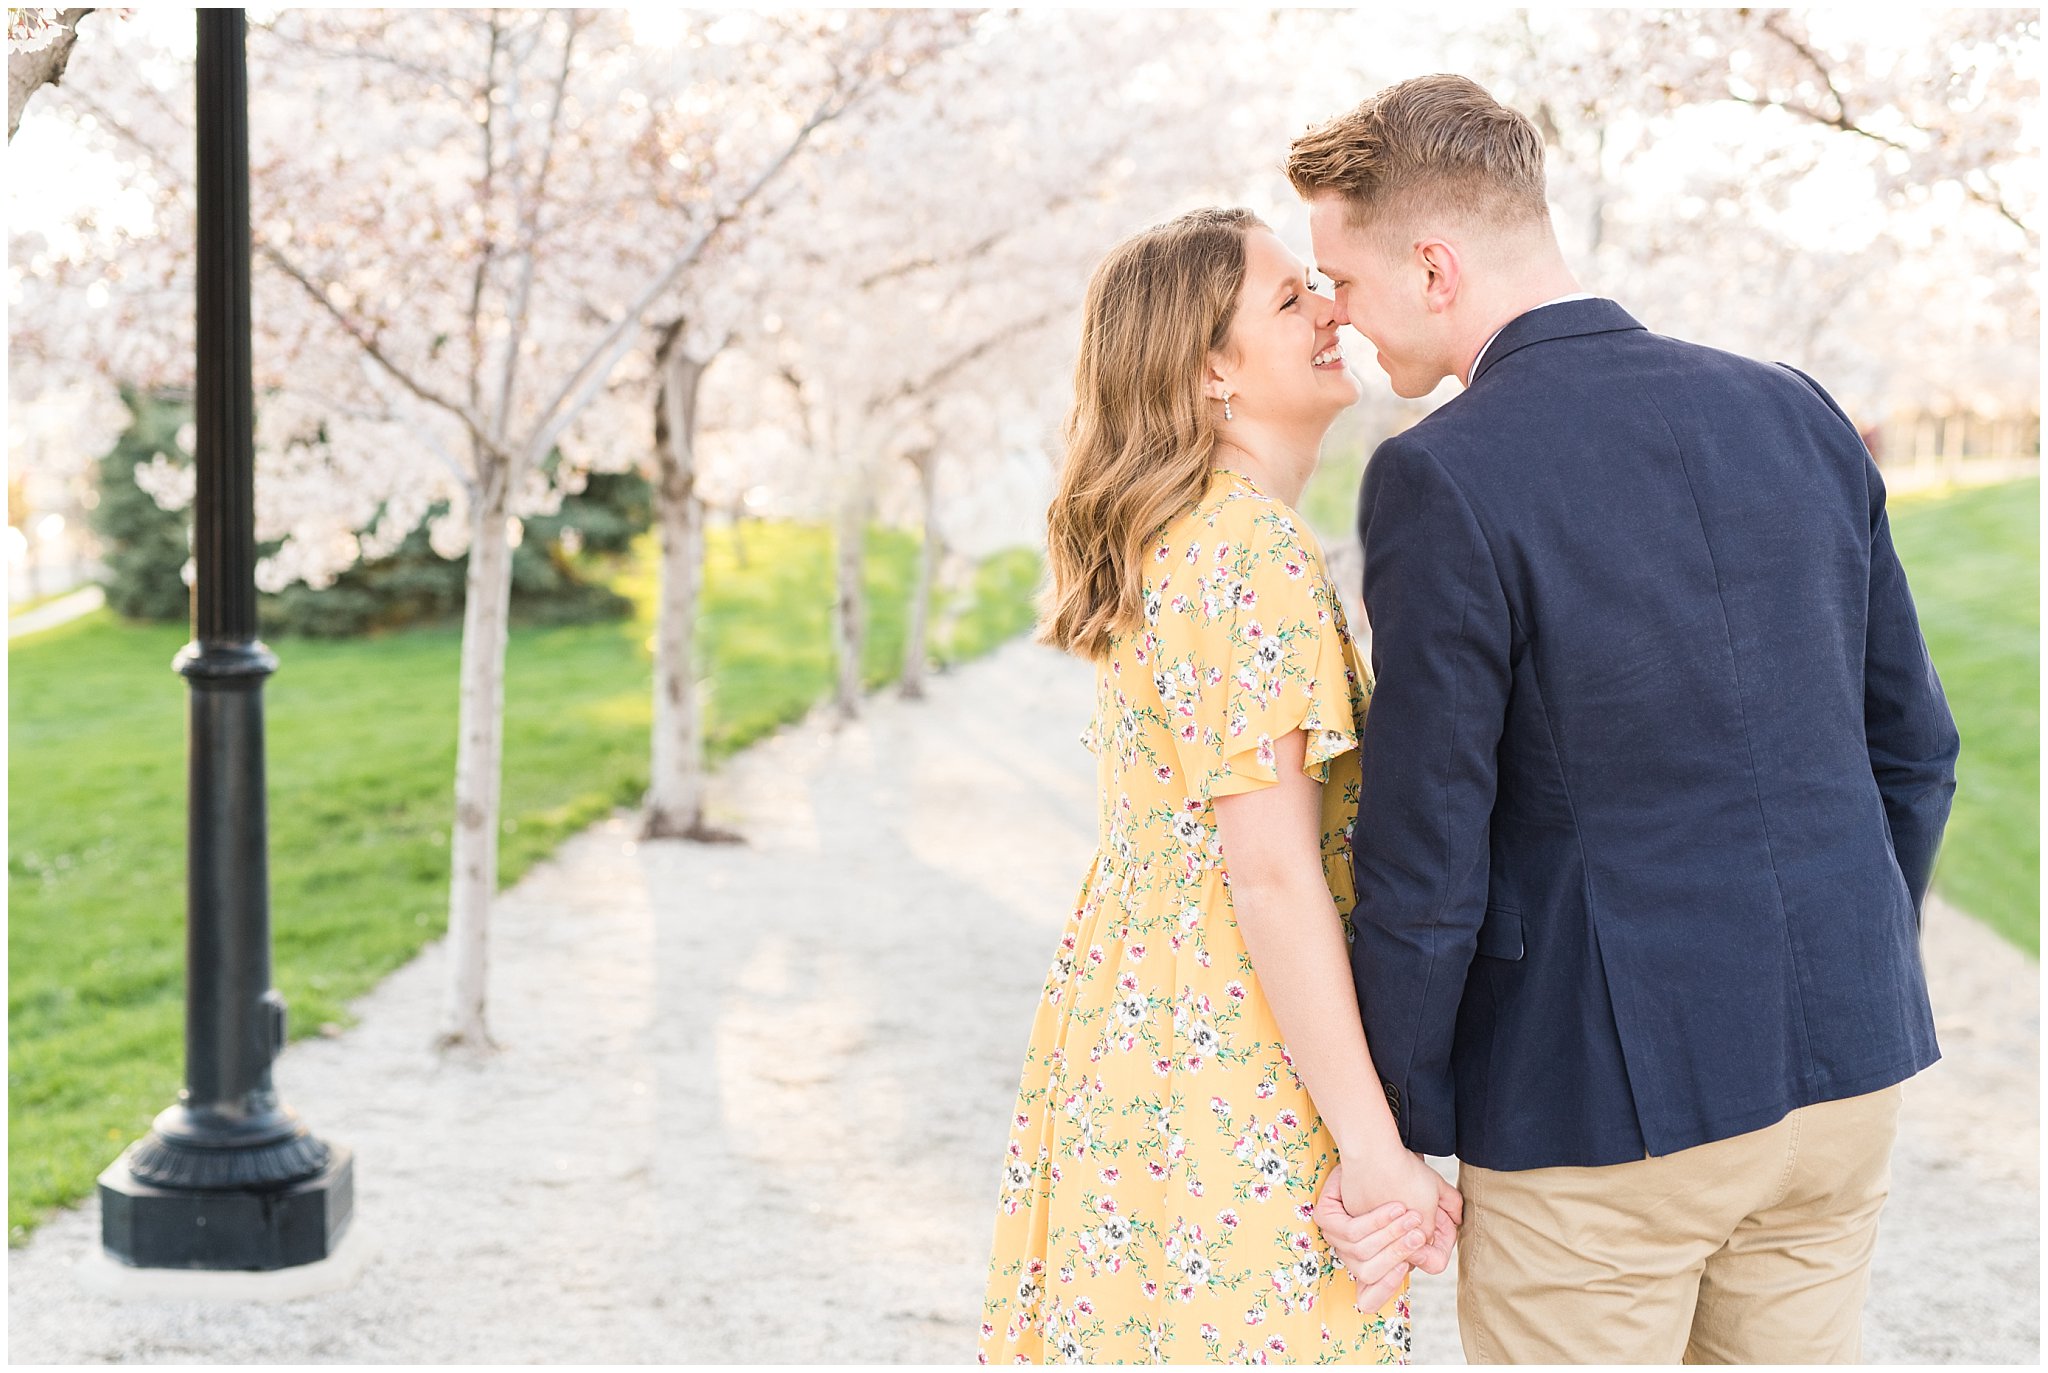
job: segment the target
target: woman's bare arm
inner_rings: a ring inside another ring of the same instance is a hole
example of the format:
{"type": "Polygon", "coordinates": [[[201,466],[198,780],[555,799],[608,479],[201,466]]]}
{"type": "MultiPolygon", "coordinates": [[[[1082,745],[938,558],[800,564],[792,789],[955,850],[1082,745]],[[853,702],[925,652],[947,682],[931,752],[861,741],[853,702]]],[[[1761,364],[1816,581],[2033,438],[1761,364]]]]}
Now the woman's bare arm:
{"type": "Polygon", "coordinates": [[[1399,1201],[1423,1218],[1425,1234],[1436,1226],[1443,1183],[1428,1165],[1404,1147],[1383,1095],[1362,1026],[1342,925],[1326,882],[1321,849],[1321,785],[1303,772],[1307,737],[1298,729],[1273,742],[1278,784],[1214,799],[1215,811],[1239,930],[1295,1067],[1345,1162],[1345,1203],[1361,1212],[1382,1202],[1399,1201]]]}

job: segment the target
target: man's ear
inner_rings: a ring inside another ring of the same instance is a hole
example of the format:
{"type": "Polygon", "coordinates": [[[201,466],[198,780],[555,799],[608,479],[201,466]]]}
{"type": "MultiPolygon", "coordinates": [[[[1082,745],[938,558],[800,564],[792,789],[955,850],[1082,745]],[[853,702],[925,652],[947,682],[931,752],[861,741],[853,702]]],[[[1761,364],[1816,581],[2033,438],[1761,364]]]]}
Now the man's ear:
{"type": "Polygon", "coordinates": [[[1460,285],[1462,265],[1457,251],[1450,243],[1440,238],[1431,238],[1420,241],[1415,250],[1418,264],[1425,273],[1423,288],[1426,308],[1432,313],[1441,313],[1454,303],[1460,285]]]}

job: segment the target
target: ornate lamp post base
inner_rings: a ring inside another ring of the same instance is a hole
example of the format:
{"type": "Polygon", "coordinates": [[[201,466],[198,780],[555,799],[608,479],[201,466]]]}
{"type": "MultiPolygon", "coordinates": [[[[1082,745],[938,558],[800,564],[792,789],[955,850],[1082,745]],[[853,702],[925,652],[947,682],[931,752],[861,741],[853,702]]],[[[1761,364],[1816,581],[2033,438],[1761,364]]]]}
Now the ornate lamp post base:
{"type": "Polygon", "coordinates": [[[150,1168],[151,1154],[176,1156],[189,1164],[190,1155],[209,1152],[225,1156],[215,1167],[236,1173],[282,1157],[270,1150],[194,1150],[170,1145],[155,1131],[129,1147],[98,1178],[104,1252],[135,1267],[222,1270],[275,1270],[317,1262],[330,1256],[340,1242],[353,1211],[353,1155],[346,1146],[315,1141],[301,1127],[290,1147],[304,1141],[326,1154],[324,1165],[313,1175],[269,1189],[243,1185],[232,1190],[158,1186],[137,1176],[150,1168]]]}

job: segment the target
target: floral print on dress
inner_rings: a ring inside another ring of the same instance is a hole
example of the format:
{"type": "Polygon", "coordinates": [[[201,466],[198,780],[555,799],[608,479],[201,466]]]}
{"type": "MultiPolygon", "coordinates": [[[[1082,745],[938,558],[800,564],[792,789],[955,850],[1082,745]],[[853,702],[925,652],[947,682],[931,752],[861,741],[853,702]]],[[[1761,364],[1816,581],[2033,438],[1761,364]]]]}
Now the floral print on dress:
{"type": "Polygon", "coordinates": [[[1097,669],[1096,709],[1081,738],[1098,759],[1099,843],[1058,943],[1035,1016],[998,1185],[996,1230],[978,1344],[982,1362],[1405,1363],[1411,1346],[1407,1285],[1374,1314],[1355,1311],[1356,1284],[1336,1263],[1311,1211],[1337,1152],[1290,1060],[1238,933],[1213,808],[1214,798],[1277,783],[1274,742],[1296,728],[1308,734],[1305,771],[1322,782],[1322,848],[1326,878],[1349,939],[1353,889],[1348,847],[1360,789],[1357,741],[1371,691],[1317,546],[1294,514],[1237,473],[1217,468],[1201,501],[1151,540],[1140,626],[1113,638],[1097,669]]]}

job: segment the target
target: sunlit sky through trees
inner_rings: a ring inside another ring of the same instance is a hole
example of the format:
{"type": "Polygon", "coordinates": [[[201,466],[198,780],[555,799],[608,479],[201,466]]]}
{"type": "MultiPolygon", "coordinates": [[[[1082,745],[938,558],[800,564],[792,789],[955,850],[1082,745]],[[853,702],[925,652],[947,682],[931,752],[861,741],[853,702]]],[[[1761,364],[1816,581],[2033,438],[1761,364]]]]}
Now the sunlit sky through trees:
{"type": "MultiPolygon", "coordinates": [[[[1544,129],[1557,234],[1585,290],[1615,297],[1652,329],[1808,368],[1869,424],[1909,412],[2030,415],[2039,395],[2039,14],[1885,7],[1802,10],[1227,9],[905,12],[697,11],[651,6],[629,11],[249,11],[259,380],[274,438],[258,440],[273,531],[294,541],[267,576],[316,575],[358,546],[330,484],[362,497],[414,482],[401,508],[462,498],[457,452],[483,418],[448,397],[496,395],[476,378],[516,356],[495,422],[561,445],[574,471],[631,466],[651,444],[655,333],[679,323],[705,371],[701,479],[708,496],[774,514],[897,472],[905,433],[964,456],[939,478],[956,528],[1036,506],[1069,382],[1079,303],[1092,265],[1122,235],[1199,204],[1247,204],[1308,260],[1306,215],[1279,170],[1291,138],[1400,78],[1447,69],[1471,75],[1544,129]],[[634,330],[608,333],[680,261],[634,330]],[[329,434],[310,463],[292,434],[329,434]],[[687,248],[717,223],[701,261],[687,248]]],[[[36,93],[9,148],[11,453],[67,451],[85,442],[28,440],[56,408],[31,403],[81,381],[177,386],[189,363],[193,10],[152,6],[88,16],[63,85],[36,93]]],[[[1410,421],[1354,337],[1368,399],[1348,421],[1361,439],[1410,421]]],[[[543,511],[560,491],[535,485],[514,506],[543,511]]]]}

